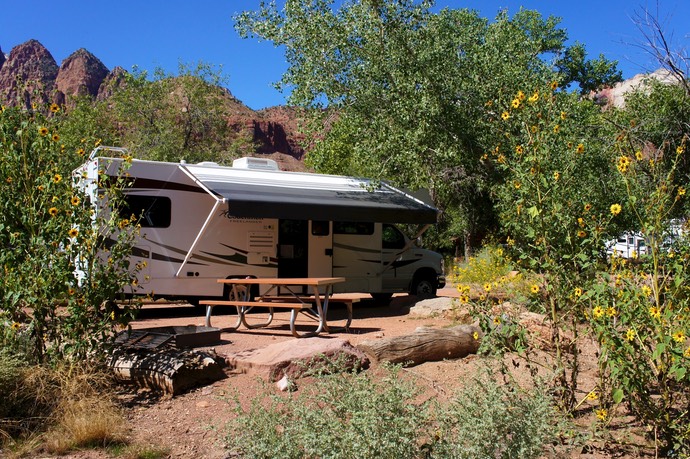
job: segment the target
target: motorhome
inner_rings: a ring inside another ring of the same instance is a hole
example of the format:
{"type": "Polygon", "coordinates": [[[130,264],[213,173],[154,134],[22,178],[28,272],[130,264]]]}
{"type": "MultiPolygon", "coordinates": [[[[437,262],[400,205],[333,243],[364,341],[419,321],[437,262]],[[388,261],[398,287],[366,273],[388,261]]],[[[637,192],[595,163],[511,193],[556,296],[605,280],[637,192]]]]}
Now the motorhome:
{"type": "MultiPolygon", "coordinates": [[[[125,189],[125,204],[121,218],[137,215],[141,230],[131,260],[145,267],[138,273],[139,294],[168,298],[182,298],[193,301],[205,298],[224,298],[229,294],[217,280],[223,278],[270,277],[344,277],[347,281],[337,285],[335,292],[368,292],[375,298],[386,299],[396,292],[433,296],[445,283],[442,255],[416,246],[416,238],[409,238],[394,224],[435,224],[438,211],[432,206],[388,184],[352,177],[280,171],[276,162],[262,158],[240,158],[229,167],[207,162],[196,164],[133,160],[125,172],[131,184],[125,189]]],[[[75,181],[97,202],[99,194],[99,174],[122,175],[122,154],[98,155],[117,148],[99,147],[82,166],[74,171],[75,181]]]]}
{"type": "Polygon", "coordinates": [[[606,253],[609,258],[613,256],[626,259],[635,259],[647,254],[647,245],[645,239],[641,233],[632,233],[628,232],[623,234],[622,234],[616,239],[607,242],[606,247],[606,253]]]}

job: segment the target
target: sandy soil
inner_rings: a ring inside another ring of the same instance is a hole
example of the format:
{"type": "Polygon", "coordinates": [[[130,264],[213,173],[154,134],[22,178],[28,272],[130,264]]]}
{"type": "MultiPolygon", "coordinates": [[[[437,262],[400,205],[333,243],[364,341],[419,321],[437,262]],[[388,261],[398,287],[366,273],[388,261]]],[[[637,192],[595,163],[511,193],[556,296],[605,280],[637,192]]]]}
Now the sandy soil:
{"type": "MultiPolygon", "coordinates": [[[[140,390],[134,393],[130,390],[121,395],[131,427],[132,438],[138,444],[168,449],[171,458],[226,458],[230,454],[224,447],[223,437],[227,434],[225,426],[232,415],[231,395],[236,393],[244,400],[249,400],[258,393],[261,385],[256,376],[228,370],[227,378],[175,397],[161,397],[146,390],[140,390]]],[[[354,319],[349,333],[333,333],[324,337],[334,336],[348,340],[354,345],[366,340],[410,334],[419,326],[446,327],[455,323],[452,317],[434,317],[414,318],[408,313],[417,301],[414,297],[402,295],[394,297],[390,305],[385,307],[379,306],[366,297],[354,306],[354,319]]],[[[473,355],[462,359],[425,363],[405,370],[405,374],[415,379],[430,397],[447,397],[462,389],[463,383],[485,363],[486,359],[473,355]]],[[[278,312],[270,328],[251,330],[241,329],[235,332],[222,334],[222,343],[213,347],[219,355],[242,350],[259,348],[281,341],[294,339],[289,330],[289,312],[278,312]]],[[[202,313],[189,306],[178,305],[174,307],[146,306],[137,321],[132,324],[134,328],[140,328],[177,325],[204,325],[202,313]]],[[[584,343],[581,364],[581,398],[596,381],[595,346],[584,343]]],[[[578,448],[567,453],[564,457],[579,457],[596,458],[612,457],[612,451],[601,449],[601,442],[594,447],[578,448]]],[[[512,363],[517,377],[528,383],[530,379],[525,365],[521,365],[517,356],[507,356],[506,360],[512,363]]],[[[214,311],[213,325],[220,328],[234,322],[234,316],[225,314],[217,307],[214,311]]],[[[627,451],[615,453],[617,457],[651,457],[627,451]]],[[[438,292],[442,296],[458,296],[454,288],[450,287],[438,292]]],[[[102,452],[94,452],[94,456],[84,452],[72,457],[108,457],[102,452]]],[[[333,316],[344,316],[345,311],[334,305],[333,316]]],[[[579,421],[584,427],[592,422],[592,417],[585,416],[579,421]]],[[[586,402],[581,408],[591,411],[586,402]]]]}

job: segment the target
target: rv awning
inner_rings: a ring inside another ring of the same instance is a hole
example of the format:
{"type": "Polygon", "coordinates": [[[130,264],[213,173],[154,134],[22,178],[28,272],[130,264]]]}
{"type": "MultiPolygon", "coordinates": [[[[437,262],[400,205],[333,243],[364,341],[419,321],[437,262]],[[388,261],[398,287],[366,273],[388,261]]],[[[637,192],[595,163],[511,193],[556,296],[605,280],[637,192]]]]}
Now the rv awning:
{"type": "Polygon", "coordinates": [[[376,188],[369,180],[349,177],[303,173],[225,168],[202,165],[180,165],[186,172],[211,192],[227,201],[229,215],[240,218],[266,218],[397,223],[437,223],[437,209],[383,182],[376,188]]]}

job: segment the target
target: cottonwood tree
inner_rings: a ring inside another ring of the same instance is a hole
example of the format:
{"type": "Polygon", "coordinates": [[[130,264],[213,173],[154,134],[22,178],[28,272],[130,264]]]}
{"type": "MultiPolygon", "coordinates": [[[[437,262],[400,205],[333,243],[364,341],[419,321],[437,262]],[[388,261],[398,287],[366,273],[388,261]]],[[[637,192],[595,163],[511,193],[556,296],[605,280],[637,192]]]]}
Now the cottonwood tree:
{"type": "Polygon", "coordinates": [[[559,18],[544,18],[536,11],[521,10],[510,17],[506,11],[500,11],[493,22],[483,18],[475,11],[463,9],[444,9],[435,13],[433,1],[389,0],[346,2],[336,9],[330,0],[287,0],[281,10],[274,2],[235,16],[236,27],[241,36],[265,39],[284,48],[289,67],[277,85],[279,89],[290,91],[289,103],[311,108],[318,117],[312,129],[317,134],[307,160],[319,171],[368,175],[391,180],[402,186],[429,189],[436,205],[444,211],[441,223],[455,234],[464,234],[465,244],[496,223],[491,188],[501,176],[481,161],[488,147],[496,144],[498,132],[484,116],[521,89],[527,91],[556,79],[562,87],[571,84],[584,75],[591,81],[605,83],[621,79],[613,64],[592,65],[586,71],[558,73],[559,66],[587,64],[583,54],[568,53],[566,31],[558,27],[559,18]]]}

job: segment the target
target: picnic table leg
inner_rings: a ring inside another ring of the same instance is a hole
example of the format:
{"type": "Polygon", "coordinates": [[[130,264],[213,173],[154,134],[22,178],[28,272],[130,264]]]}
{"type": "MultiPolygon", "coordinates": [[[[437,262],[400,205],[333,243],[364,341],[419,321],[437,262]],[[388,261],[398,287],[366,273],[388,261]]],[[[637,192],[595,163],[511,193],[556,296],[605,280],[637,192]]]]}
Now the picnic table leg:
{"type": "MultiPolygon", "coordinates": [[[[248,324],[246,317],[246,313],[252,310],[254,308],[252,307],[241,306],[243,307],[238,307],[238,314],[240,315],[240,319],[246,328],[251,329],[255,329],[265,327],[271,324],[273,317],[274,313],[273,308],[269,307],[269,311],[267,321],[262,323],[256,324],[248,324]]],[[[251,285],[245,285],[245,290],[243,295],[240,296],[242,297],[241,301],[249,301],[251,285]]],[[[236,299],[240,297],[239,293],[237,289],[237,284],[233,284],[233,290],[236,299]]]]}
{"type": "MultiPolygon", "coordinates": [[[[227,327],[222,328],[221,331],[235,331],[240,325],[242,320],[242,316],[240,314],[240,309],[241,308],[237,307],[238,316],[237,321],[233,326],[227,327]]],[[[211,323],[211,319],[212,311],[214,305],[207,305],[206,310],[206,318],[205,323],[206,327],[212,327],[211,323]]]]}
{"type": "MultiPolygon", "coordinates": [[[[351,323],[352,319],[352,301],[347,301],[345,302],[347,310],[347,317],[346,322],[344,326],[338,326],[334,327],[328,325],[327,320],[327,316],[329,303],[332,293],[333,285],[328,285],[325,292],[324,296],[323,311],[324,319],[323,319],[325,331],[329,333],[332,331],[343,330],[349,333],[349,327],[351,323]]],[[[316,300],[319,301],[318,295],[316,300]]],[[[317,296],[318,294],[318,288],[317,290],[317,296]]]]}

